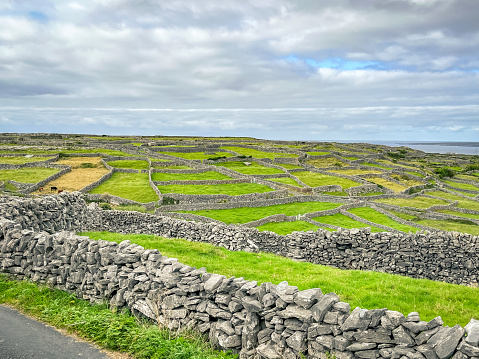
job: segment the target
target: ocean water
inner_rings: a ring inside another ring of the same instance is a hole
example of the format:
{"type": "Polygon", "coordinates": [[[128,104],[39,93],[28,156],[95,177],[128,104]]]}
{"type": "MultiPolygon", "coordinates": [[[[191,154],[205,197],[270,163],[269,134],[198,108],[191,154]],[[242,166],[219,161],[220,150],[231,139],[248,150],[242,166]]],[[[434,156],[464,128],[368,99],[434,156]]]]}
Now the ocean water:
{"type": "Polygon", "coordinates": [[[436,153],[445,154],[449,153],[473,155],[479,155],[479,142],[451,142],[431,141],[427,142],[415,141],[366,141],[336,141],[334,142],[347,143],[363,143],[380,144],[389,146],[393,147],[404,146],[423,151],[429,153],[436,153]]]}

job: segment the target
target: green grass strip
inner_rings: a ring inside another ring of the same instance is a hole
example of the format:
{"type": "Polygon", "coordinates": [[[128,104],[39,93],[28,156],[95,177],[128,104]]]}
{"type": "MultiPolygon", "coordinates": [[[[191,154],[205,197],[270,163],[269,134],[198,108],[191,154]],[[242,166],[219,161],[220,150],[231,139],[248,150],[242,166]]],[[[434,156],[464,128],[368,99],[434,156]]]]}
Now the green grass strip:
{"type": "Polygon", "coordinates": [[[119,242],[128,239],[148,249],[158,249],[163,255],[176,258],[182,263],[197,267],[205,267],[211,273],[217,273],[229,276],[243,277],[248,280],[255,280],[259,283],[266,282],[278,283],[285,280],[302,290],[312,288],[321,288],[324,293],[333,292],[337,293],[343,301],[350,303],[352,308],[359,306],[363,308],[386,308],[399,311],[405,314],[415,311],[419,312],[422,320],[430,320],[439,315],[449,327],[458,324],[464,326],[473,318],[479,318],[479,288],[456,285],[435,281],[415,279],[401,276],[375,272],[352,270],[343,270],[293,260],[267,253],[234,252],[208,244],[177,239],[167,239],[150,235],[122,235],[105,232],[97,233],[88,232],[83,234],[95,239],[101,239],[119,242]]]}
{"type": "Polygon", "coordinates": [[[239,161],[232,161],[228,162],[223,162],[214,165],[227,168],[243,174],[253,175],[256,174],[272,174],[285,173],[282,170],[274,168],[263,166],[255,162],[251,162],[247,161],[243,162],[239,161]],[[244,163],[249,163],[248,165],[244,163]]]}
{"type": "Polygon", "coordinates": [[[288,216],[310,213],[318,211],[333,209],[338,207],[342,204],[337,203],[323,202],[304,202],[300,203],[281,204],[263,207],[245,207],[230,209],[210,210],[188,211],[176,211],[183,213],[190,213],[208,217],[218,220],[228,224],[235,223],[245,223],[257,220],[275,214],[284,214],[288,216]]]}
{"type": "Polygon", "coordinates": [[[460,196],[445,192],[439,191],[430,191],[432,192],[427,192],[428,195],[432,195],[433,196],[451,200],[456,201],[457,199],[458,203],[458,207],[461,208],[474,210],[479,211],[479,202],[468,200],[460,196]]]}
{"type": "Polygon", "coordinates": [[[436,212],[452,215],[462,217],[475,219],[479,220],[479,214],[472,214],[464,213],[456,211],[450,210],[439,210],[436,212]]]}
{"type": "MultiPolygon", "coordinates": [[[[312,230],[314,231],[321,227],[312,224],[308,222],[302,221],[295,221],[293,222],[271,222],[257,227],[255,227],[261,231],[269,231],[274,232],[278,234],[283,235],[289,234],[295,231],[304,231],[304,232],[312,230]]],[[[331,230],[329,227],[327,230],[331,230]]]]}
{"type": "Polygon", "coordinates": [[[290,185],[298,187],[303,187],[291,178],[287,177],[281,177],[277,178],[267,178],[267,180],[290,185]]]}
{"type": "Polygon", "coordinates": [[[301,171],[299,172],[295,172],[292,174],[309,186],[314,187],[329,185],[340,185],[344,189],[360,185],[360,183],[351,180],[338,177],[334,176],[324,175],[326,174],[317,173],[306,171],[301,171]]]}
{"type": "Polygon", "coordinates": [[[192,195],[196,194],[200,195],[223,194],[233,196],[254,193],[263,193],[273,191],[273,189],[264,185],[253,183],[232,183],[234,184],[226,183],[228,184],[206,185],[169,185],[157,186],[162,193],[176,193],[192,195]]]}
{"type": "Polygon", "coordinates": [[[410,199],[396,198],[380,199],[375,202],[405,207],[412,207],[422,209],[426,209],[432,206],[437,205],[445,205],[449,204],[448,202],[438,199],[429,198],[427,197],[418,196],[410,199]]]}
{"type": "Polygon", "coordinates": [[[238,155],[251,156],[254,158],[266,158],[273,159],[277,157],[297,157],[299,156],[295,154],[285,153],[266,152],[254,149],[240,147],[232,146],[223,146],[219,148],[230,150],[240,154],[238,155]]]}
{"type": "Polygon", "coordinates": [[[199,333],[187,332],[179,335],[132,316],[127,312],[118,312],[110,309],[105,305],[91,305],[88,301],[77,299],[75,295],[41,286],[25,281],[11,281],[5,275],[0,275],[0,303],[8,304],[27,314],[56,327],[65,329],[70,333],[74,333],[103,347],[110,350],[125,352],[132,354],[137,358],[145,359],[150,358],[180,359],[195,358],[201,359],[226,358],[236,358],[236,355],[211,350],[211,345],[199,333]]]}
{"type": "Polygon", "coordinates": [[[190,160],[200,160],[217,157],[231,157],[235,156],[227,152],[217,152],[214,154],[206,154],[203,152],[192,152],[188,153],[178,152],[164,152],[158,151],[158,153],[172,156],[190,160]]]}
{"type": "Polygon", "coordinates": [[[0,170],[0,181],[12,180],[23,183],[36,183],[41,181],[51,176],[60,171],[60,169],[56,168],[32,167],[30,168],[26,168],[6,170],[0,170]]]}
{"type": "Polygon", "coordinates": [[[468,190],[479,191],[479,187],[476,186],[471,184],[461,183],[451,181],[447,180],[444,180],[444,182],[451,186],[456,188],[468,190]]]}
{"type": "Polygon", "coordinates": [[[375,223],[384,225],[394,229],[408,233],[410,231],[416,233],[419,229],[411,226],[405,225],[395,221],[386,215],[375,210],[375,209],[367,207],[362,207],[358,208],[354,208],[349,210],[349,212],[358,216],[365,219],[375,223]]]}
{"type": "Polygon", "coordinates": [[[147,161],[143,160],[116,160],[114,161],[109,161],[107,162],[110,166],[118,168],[133,169],[141,170],[142,169],[147,169],[149,168],[149,164],[147,161]]]}
{"type": "Polygon", "coordinates": [[[371,226],[367,224],[357,221],[347,216],[340,213],[335,214],[311,218],[314,220],[323,223],[338,226],[344,228],[350,229],[355,228],[361,228],[370,227],[372,232],[384,232],[385,230],[377,227],[371,226]]]}
{"type": "Polygon", "coordinates": [[[286,164],[276,163],[276,165],[280,166],[286,169],[301,169],[304,168],[298,165],[290,164],[286,164]]]}
{"type": "Polygon", "coordinates": [[[208,171],[206,172],[198,173],[194,174],[168,173],[152,173],[152,180],[155,181],[175,181],[173,180],[179,181],[202,180],[229,180],[233,178],[223,174],[213,171],[208,171]]]}
{"type": "Polygon", "coordinates": [[[90,191],[90,193],[102,194],[106,193],[138,202],[145,203],[159,200],[158,196],[151,186],[149,184],[149,175],[146,173],[125,173],[115,172],[110,179],[101,184],[97,187],[90,191]]]}
{"type": "Polygon", "coordinates": [[[0,163],[5,164],[22,164],[34,162],[45,161],[50,159],[54,157],[28,157],[30,158],[24,157],[0,157],[0,163]]]}

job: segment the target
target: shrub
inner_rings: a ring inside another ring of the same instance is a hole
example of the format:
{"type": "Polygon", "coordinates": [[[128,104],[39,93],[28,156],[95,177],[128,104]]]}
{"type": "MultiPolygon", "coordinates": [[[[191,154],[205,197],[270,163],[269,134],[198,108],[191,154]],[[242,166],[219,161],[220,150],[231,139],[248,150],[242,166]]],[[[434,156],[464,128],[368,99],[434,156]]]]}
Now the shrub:
{"type": "Polygon", "coordinates": [[[108,203],[103,202],[99,204],[99,207],[104,210],[111,210],[112,208],[110,204],[108,203]]]}
{"type": "Polygon", "coordinates": [[[446,167],[440,167],[442,168],[437,168],[435,169],[435,173],[439,175],[440,179],[441,178],[450,177],[448,178],[454,177],[455,173],[455,171],[450,168],[446,167]]]}
{"type": "Polygon", "coordinates": [[[397,159],[401,159],[407,157],[404,154],[396,152],[388,152],[387,155],[392,158],[397,159]]]}
{"type": "Polygon", "coordinates": [[[479,165],[477,164],[469,164],[471,165],[467,165],[465,169],[467,171],[479,170],[479,165]]]}
{"type": "Polygon", "coordinates": [[[179,203],[179,200],[173,199],[175,198],[167,197],[163,197],[163,199],[162,204],[165,205],[174,205],[179,203]]]}
{"type": "Polygon", "coordinates": [[[206,160],[216,161],[221,159],[228,158],[225,156],[219,156],[215,157],[211,157],[206,160]]]}
{"type": "Polygon", "coordinates": [[[80,166],[80,168],[96,168],[97,166],[96,164],[90,163],[81,163],[80,166]]]}

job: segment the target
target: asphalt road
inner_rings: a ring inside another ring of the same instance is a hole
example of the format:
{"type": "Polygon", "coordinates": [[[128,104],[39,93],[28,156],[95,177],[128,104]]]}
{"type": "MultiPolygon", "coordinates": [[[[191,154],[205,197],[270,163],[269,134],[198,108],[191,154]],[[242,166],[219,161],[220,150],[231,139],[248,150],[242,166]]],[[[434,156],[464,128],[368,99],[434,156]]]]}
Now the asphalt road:
{"type": "Polygon", "coordinates": [[[76,341],[74,338],[64,335],[55,329],[40,322],[31,319],[14,310],[0,305],[0,359],[68,359],[74,358],[97,359],[108,359],[109,357],[88,343],[76,341]]]}

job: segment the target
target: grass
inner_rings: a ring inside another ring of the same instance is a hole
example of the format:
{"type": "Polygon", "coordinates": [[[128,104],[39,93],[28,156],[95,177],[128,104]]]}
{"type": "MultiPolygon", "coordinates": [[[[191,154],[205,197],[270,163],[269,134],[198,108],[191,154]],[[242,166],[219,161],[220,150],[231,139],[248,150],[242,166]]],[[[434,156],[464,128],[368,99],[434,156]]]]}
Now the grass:
{"type": "Polygon", "coordinates": [[[417,219],[413,221],[421,225],[427,226],[441,230],[448,231],[454,231],[464,233],[468,233],[474,235],[479,235],[479,225],[469,221],[465,220],[457,220],[453,219],[447,220],[441,220],[421,219],[417,219]]]}
{"type": "Polygon", "coordinates": [[[110,166],[118,168],[129,169],[135,169],[139,170],[144,169],[149,169],[149,164],[147,161],[143,160],[115,160],[113,161],[109,161],[107,162],[110,166]]]}
{"type": "Polygon", "coordinates": [[[479,192],[479,188],[476,186],[471,184],[454,182],[449,180],[443,180],[445,183],[453,187],[466,190],[470,190],[477,191],[479,192]]]}
{"type": "Polygon", "coordinates": [[[222,162],[214,165],[227,168],[243,174],[253,175],[258,174],[270,174],[285,173],[281,170],[276,168],[267,167],[259,164],[256,162],[245,161],[250,164],[246,166],[245,162],[237,161],[230,161],[228,162],[222,162]]]}
{"type": "Polygon", "coordinates": [[[223,146],[219,148],[230,150],[239,154],[240,155],[248,156],[252,156],[254,158],[266,158],[273,159],[277,157],[298,157],[298,155],[294,154],[278,152],[266,152],[254,149],[240,147],[232,146],[223,146]]]}
{"type": "Polygon", "coordinates": [[[423,185],[424,183],[417,180],[407,175],[396,175],[392,174],[391,177],[402,183],[404,186],[409,187],[419,185],[423,185]]]}
{"type": "Polygon", "coordinates": [[[328,170],[328,172],[336,173],[340,174],[349,175],[354,175],[373,174],[379,174],[384,172],[374,170],[354,169],[344,169],[342,170],[328,170]]]}
{"type": "Polygon", "coordinates": [[[375,202],[388,204],[403,207],[412,207],[420,209],[426,209],[432,206],[437,205],[446,205],[450,203],[440,199],[427,198],[429,197],[416,196],[416,197],[409,199],[398,198],[394,198],[380,199],[375,201],[375,202]]]}
{"type": "Polygon", "coordinates": [[[288,164],[276,163],[276,165],[280,166],[286,169],[301,169],[304,167],[298,166],[300,165],[288,164]]]}
{"type": "MultiPolygon", "coordinates": [[[[269,231],[274,232],[278,234],[283,235],[289,234],[295,231],[304,231],[304,232],[313,230],[314,231],[320,227],[305,221],[295,221],[293,222],[271,222],[257,227],[255,227],[261,231],[269,231]]],[[[332,230],[329,227],[328,230],[332,230]]]]}
{"type": "Polygon", "coordinates": [[[386,180],[386,179],[379,177],[372,177],[367,179],[368,181],[379,185],[390,189],[397,193],[400,192],[404,191],[407,187],[407,186],[400,185],[394,182],[386,180]]]}
{"type": "Polygon", "coordinates": [[[348,156],[341,156],[342,158],[347,159],[352,161],[360,159],[358,157],[348,156]]]}
{"type": "Polygon", "coordinates": [[[349,212],[372,222],[384,225],[394,229],[408,233],[410,231],[414,233],[420,229],[414,227],[402,224],[392,219],[386,215],[372,208],[366,207],[360,207],[358,208],[354,208],[349,210],[349,212]]]}
{"type": "Polygon", "coordinates": [[[322,158],[310,160],[309,159],[306,163],[313,166],[318,168],[337,167],[341,167],[348,166],[348,164],[337,159],[338,158],[331,157],[327,157],[329,158],[322,158]]]}
{"type": "Polygon", "coordinates": [[[232,184],[203,185],[169,185],[157,186],[162,193],[176,193],[193,195],[195,194],[199,195],[224,194],[233,196],[254,193],[263,193],[273,191],[273,189],[264,185],[253,183],[236,183],[232,184]]]}
{"type": "Polygon", "coordinates": [[[5,164],[22,164],[34,162],[45,161],[52,158],[53,157],[28,157],[30,158],[24,157],[0,157],[0,163],[5,164]]]}
{"type": "Polygon", "coordinates": [[[464,213],[456,211],[450,210],[438,210],[437,212],[451,215],[458,216],[462,217],[475,219],[479,220],[479,214],[472,214],[464,213]]]}
{"type": "Polygon", "coordinates": [[[51,176],[60,171],[60,169],[54,168],[34,167],[29,168],[25,168],[12,170],[0,170],[0,181],[12,180],[23,183],[36,183],[41,181],[51,176]]]}
{"type": "Polygon", "coordinates": [[[108,194],[128,199],[142,203],[145,203],[159,200],[158,196],[154,190],[150,187],[147,173],[123,173],[115,172],[111,178],[89,192],[91,193],[102,194],[108,194]]]}
{"type": "Polygon", "coordinates": [[[469,209],[479,211],[479,202],[465,199],[463,197],[452,194],[446,192],[438,191],[433,191],[426,194],[455,201],[457,200],[458,202],[458,207],[461,208],[469,209]]]}
{"type": "MultiPolygon", "coordinates": [[[[96,148],[94,149],[88,149],[62,150],[61,149],[60,154],[70,154],[91,153],[101,153],[106,155],[115,156],[138,156],[134,154],[131,154],[121,151],[102,148],[96,148]]],[[[59,152],[54,152],[57,153],[59,152]]]]}
{"type": "Polygon", "coordinates": [[[220,173],[213,171],[208,171],[200,173],[192,174],[170,173],[152,173],[151,177],[153,181],[172,181],[177,180],[181,181],[202,180],[229,180],[233,178],[220,173]]]}
{"type": "Polygon", "coordinates": [[[16,281],[10,280],[4,275],[0,275],[0,303],[10,305],[24,313],[58,328],[64,329],[69,333],[74,333],[109,350],[126,352],[140,359],[152,358],[179,359],[195,358],[200,359],[227,358],[235,358],[235,355],[211,350],[211,344],[207,342],[205,338],[197,333],[191,332],[176,334],[151,323],[134,317],[127,311],[120,312],[110,309],[105,305],[92,305],[87,301],[78,299],[75,295],[25,281],[16,281]]]}
{"type": "Polygon", "coordinates": [[[384,166],[376,164],[375,164],[364,162],[365,163],[361,163],[361,165],[366,166],[375,167],[384,169],[389,170],[393,168],[384,166]]]}
{"type": "Polygon", "coordinates": [[[334,196],[348,196],[348,193],[341,191],[333,191],[329,192],[325,192],[321,193],[324,194],[334,196]]]}
{"type": "Polygon", "coordinates": [[[340,296],[341,300],[350,303],[352,309],[357,306],[370,309],[383,308],[399,311],[405,314],[415,311],[419,312],[422,320],[428,321],[440,315],[447,326],[458,324],[465,326],[472,318],[479,318],[479,288],[469,287],[428,280],[423,280],[383,273],[354,270],[343,270],[293,260],[267,253],[232,252],[206,243],[190,242],[179,239],[167,239],[150,235],[121,235],[104,232],[90,233],[82,233],[96,239],[102,239],[119,242],[128,239],[148,249],[156,248],[165,256],[177,258],[182,263],[197,267],[205,267],[211,273],[219,273],[227,276],[243,277],[248,280],[256,280],[259,284],[265,282],[278,283],[285,280],[302,290],[312,288],[321,288],[323,293],[334,292],[340,296]]]}
{"type": "Polygon", "coordinates": [[[478,174],[469,175],[459,174],[454,176],[456,177],[454,178],[465,179],[463,180],[479,181],[478,174]]]}
{"type": "Polygon", "coordinates": [[[422,178],[426,177],[425,176],[424,174],[418,172],[410,171],[406,171],[406,173],[413,175],[418,176],[422,178]]]}
{"type": "Polygon", "coordinates": [[[185,165],[180,165],[162,166],[156,165],[151,167],[158,169],[192,169],[192,167],[185,165]]]}
{"type": "Polygon", "coordinates": [[[350,229],[353,228],[361,228],[370,227],[372,232],[385,232],[386,230],[377,227],[371,226],[361,222],[355,220],[341,213],[336,214],[317,217],[311,218],[318,222],[337,226],[350,229]]]}
{"type": "MultiPolygon", "coordinates": [[[[72,166],[72,170],[54,181],[49,182],[46,186],[52,186],[56,187],[60,190],[73,191],[77,191],[98,180],[104,175],[109,172],[103,165],[100,157],[67,157],[56,162],[59,164],[72,166]]],[[[35,194],[47,194],[49,193],[35,191],[35,194]]]]}
{"type": "Polygon", "coordinates": [[[295,172],[292,174],[309,186],[314,187],[329,185],[340,185],[344,189],[360,185],[360,183],[351,180],[333,176],[317,173],[306,171],[299,172],[295,172]]]}
{"type": "Polygon", "coordinates": [[[406,165],[404,165],[392,162],[392,161],[380,159],[376,159],[375,161],[379,163],[384,164],[388,166],[393,166],[407,168],[411,169],[415,169],[415,167],[406,165]]]}
{"type": "Polygon", "coordinates": [[[188,153],[178,152],[163,152],[159,151],[158,153],[164,154],[184,159],[193,160],[202,160],[214,157],[231,157],[235,156],[230,153],[226,152],[215,152],[215,154],[207,154],[204,152],[192,152],[188,153]]]}
{"type": "Polygon", "coordinates": [[[314,156],[327,155],[331,153],[329,152],[305,152],[308,154],[314,156]]]}
{"type": "Polygon", "coordinates": [[[283,204],[261,207],[244,207],[232,209],[207,210],[191,211],[176,211],[183,213],[191,213],[219,220],[227,224],[238,223],[245,223],[257,220],[275,214],[284,214],[288,216],[310,213],[318,211],[333,209],[338,207],[342,204],[326,202],[303,202],[301,203],[295,203],[283,204]]]}
{"type": "Polygon", "coordinates": [[[304,187],[302,186],[292,179],[288,177],[280,177],[278,178],[267,178],[267,180],[290,185],[298,187],[304,187]]]}

